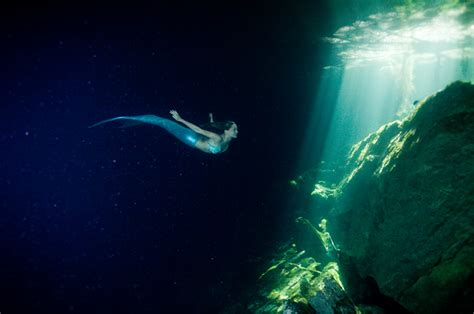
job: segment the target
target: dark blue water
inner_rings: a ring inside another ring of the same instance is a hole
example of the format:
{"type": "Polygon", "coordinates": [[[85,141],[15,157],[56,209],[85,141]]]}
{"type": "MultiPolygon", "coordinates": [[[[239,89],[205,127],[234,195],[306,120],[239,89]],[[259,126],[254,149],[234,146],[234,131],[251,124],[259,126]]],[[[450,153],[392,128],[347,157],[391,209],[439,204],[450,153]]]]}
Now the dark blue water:
{"type": "Polygon", "coordinates": [[[296,167],[308,112],[312,109],[322,50],[314,40],[322,30],[325,21],[309,18],[318,8],[313,4],[306,19],[297,19],[305,10],[301,7],[213,7],[171,8],[163,6],[135,9],[120,7],[94,8],[18,8],[8,10],[2,22],[1,80],[0,197],[0,313],[102,313],[107,312],[124,313],[216,312],[235,301],[242,290],[256,279],[250,259],[263,255],[292,221],[286,207],[287,184],[297,173],[296,167]],[[213,112],[216,120],[231,119],[239,124],[239,136],[223,155],[208,155],[183,145],[159,128],[150,126],[121,129],[112,124],[92,129],[86,127],[100,120],[122,115],[153,114],[167,117],[170,109],[177,109],[185,119],[195,123],[206,123],[208,112],[213,112]]]}

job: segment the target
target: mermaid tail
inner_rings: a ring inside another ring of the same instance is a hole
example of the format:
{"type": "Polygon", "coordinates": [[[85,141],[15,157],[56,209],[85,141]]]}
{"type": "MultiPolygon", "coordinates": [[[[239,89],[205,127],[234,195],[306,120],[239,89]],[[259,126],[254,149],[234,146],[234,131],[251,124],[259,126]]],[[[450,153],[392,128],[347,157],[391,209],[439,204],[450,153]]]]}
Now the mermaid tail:
{"type": "Polygon", "coordinates": [[[104,120],[90,126],[89,128],[95,127],[109,122],[120,120],[126,120],[122,127],[127,127],[136,125],[141,124],[149,124],[156,125],[164,129],[170,133],[183,143],[193,148],[201,136],[192,130],[182,126],[175,122],[168,119],[153,115],[142,115],[140,116],[123,116],[117,117],[110,119],[104,120]]]}

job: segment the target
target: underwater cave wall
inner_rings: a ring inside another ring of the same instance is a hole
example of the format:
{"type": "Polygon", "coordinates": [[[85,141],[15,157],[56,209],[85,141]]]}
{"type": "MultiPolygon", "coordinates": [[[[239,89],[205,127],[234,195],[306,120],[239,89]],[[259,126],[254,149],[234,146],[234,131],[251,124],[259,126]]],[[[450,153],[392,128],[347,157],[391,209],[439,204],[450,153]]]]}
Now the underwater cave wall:
{"type": "Polygon", "coordinates": [[[413,113],[405,119],[388,124],[368,136],[352,148],[346,163],[344,175],[333,195],[333,206],[327,214],[331,235],[340,250],[351,257],[360,276],[374,278],[381,292],[415,313],[430,313],[472,311],[474,254],[474,86],[468,83],[455,82],[436,94],[421,101],[413,113]]]}

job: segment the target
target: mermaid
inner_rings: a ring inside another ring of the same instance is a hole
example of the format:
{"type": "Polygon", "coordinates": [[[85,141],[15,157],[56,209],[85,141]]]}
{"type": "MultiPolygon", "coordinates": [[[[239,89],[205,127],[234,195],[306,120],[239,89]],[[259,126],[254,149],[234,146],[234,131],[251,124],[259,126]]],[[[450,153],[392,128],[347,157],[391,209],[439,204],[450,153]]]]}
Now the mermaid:
{"type": "Polygon", "coordinates": [[[236,123],[232,121],[218,122],[214,122],[212,112],[209,116],[211,121],[205,127],[214,131],[207,130],[181,118],[176,110],[171,110],[170,113],[174,120],[185,125],[185,127],[171,120],[153,115],[121,116],[99,122],[89,127],[91,128],[106,123],[118,120],[127,120],[123,127],[141,124],[149,124],[156,125],[164,129],[170,133],[183,143],[191,147],[206,153],[215,154],[221,153],[227,150],[232,139],[237,138],[238,131],[236,123]]]}

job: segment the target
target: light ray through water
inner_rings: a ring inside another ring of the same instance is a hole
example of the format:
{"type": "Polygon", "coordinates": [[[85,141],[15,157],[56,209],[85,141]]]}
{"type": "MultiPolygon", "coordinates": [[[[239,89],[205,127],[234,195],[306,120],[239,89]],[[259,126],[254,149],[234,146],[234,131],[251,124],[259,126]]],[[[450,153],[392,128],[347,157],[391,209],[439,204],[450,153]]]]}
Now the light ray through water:
{"type": "Polygon", "coordinates": [[[337,160],[343,158],[351,145],[365,137],[368,133],[376,131],[381,125],[405,116],[412,111],[417,101],[436,92],[455,80],[474,81],[474,3],[460,3],[456,1],[449,1],[445,4],[432,7],[423,6],[395,7],[392,12],[372,14],[364,20],[358,20],[347,26],[341,27],[331,36],[324,39],[333,45],[336,62],[325,67],[325,88],[338,90],[337,96],[332,99],[317,99],[334,107],[322,159],[327,160],[337,160]]]}

